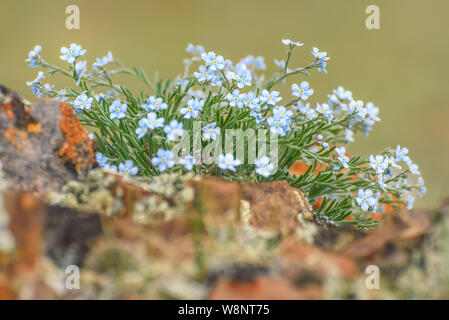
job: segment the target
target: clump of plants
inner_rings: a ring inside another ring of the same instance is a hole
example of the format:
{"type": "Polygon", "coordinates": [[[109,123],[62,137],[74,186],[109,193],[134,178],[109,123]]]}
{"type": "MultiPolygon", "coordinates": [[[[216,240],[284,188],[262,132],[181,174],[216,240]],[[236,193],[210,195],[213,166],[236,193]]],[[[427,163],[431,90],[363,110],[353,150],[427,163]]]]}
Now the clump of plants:
{"type": "Polygon", "coordinates": [[[346,149],[356,133],[368,134],[374,124],[379,121],[379,109],[371,102],[366,103],[353,97],[352,92],[339,87],[328,95],[327,101],[311,103],[314,91],[308,82],[298,79],[316,70],[326,74],[327,54],[315,47],[311,50],[311,62],[303,67],[291,66],[292,54],[304,44],[285,39],[281,41],[287,48],[285,60],[274,60],[279,71],[266,79],[262,72],[266,69],[264,58],[248,56],[235,63],[212,51],[206,52],[202,46],[189,44],[186,50],[191,56],[184,60],[185,67],[183,75],[173,79],[151,81],[140,67],[127,68],[109,53],[88,66],[82,58],[86,52],[80,45],[72,44],[67,48],[62,46],[60,59],[65,62],[63,68],[52,64],[40,57],[41,47],[37,45],[29,54],[30,67],[42,67],[36,79],[27,83],[35,95],[53,97],[71,105],[83,124],[92,129],[93,138],[99,143],[96,158],[99,166],[109,170],[116,170],[129,175],[154,176],[164,172],[192,172],[205,175],[215,175],[231,180],[264,182],[284,179],[307,194],[311,203],[318,204],[317,213],[328,217],[335,222],[350,223],[363,229],[375,226],[376,222],[369,217],[371,212],[382,213],[386,206],[405,205],[411,209],[416,193],[422,195],[426,190],[417,165],[412,161],[405,147],[388,148],[365,159],[358,156],[350,156],[346,149]],[[142,80],[147,91],[133,92],[114,80],[118,74],[128,74],[142,80]],[[74,80],[73,87],[57,90],[49,83],[43,83],[45,78],[59,73],[74,80]],[[305,164],[306,170],[300,175],[290,175],[290,168],[297,160],[305,164]],[[291,84],[291,91],[282,97],[276,85],[292,79],[296,82],[291,84]]]}

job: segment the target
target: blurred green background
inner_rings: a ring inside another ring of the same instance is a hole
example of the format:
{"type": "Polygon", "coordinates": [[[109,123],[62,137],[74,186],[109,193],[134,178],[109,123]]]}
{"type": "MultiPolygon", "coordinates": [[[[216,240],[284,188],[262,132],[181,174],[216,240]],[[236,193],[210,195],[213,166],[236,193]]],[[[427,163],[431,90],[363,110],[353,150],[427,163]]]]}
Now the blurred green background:
{"type": "MultiPolygon", "coordinates": [[[[417,202],[418,207],[436,206],[444,195],[449,195],[449,82],[448,78],[449,64],[449,19],[449,0],[418,1],[404,0],[387,1],[337,0],[215,1],[211,0],[169,1],[104,0],[86,1],[64,0],[54,1],[46,0],[34,1],[0,0],[0,33],[1,37],[0,82],[21,93],[30,100],[35,100],[25,82],[35,78],[38,70],[29,68],[24,61],[29,51],[38,43],[43,47],[42,55],[47,60],[62,66],[66,63],[59,59],[59,48],[77,42],[89,51],[84,56],[90,63],[110,50],[127,65],[142,66],[150,76],[159,71],[160,78],[173,77],[183,70],[182,60],[186,55],[184,49],[188,43],[201,44],[235,62],[248,54],[265,56],[268,74],[275,70],[273,58],[284,59],[286,49],[281,43],[282,37],[306,43],[293,57],[292,66],[298,67],[310,62],[312,45],[325,50],[332,59],[328,63],[328,76],[315,72],[307,79],[315,90],[315,98],[324,103],[327,94],[340,85],[352,91],[355,98],[374,102],[380,109],[381,123],[376,125],[368,138],[359,135],[349,151],[367,155],[380,151],[386,146],[401,144],[409,148],[411,157],[419,166],[428,187],[428,194],[417,202]],[[381,30],[368,30],[365,26],[365,9],[371,3],[380,7],[381,30]],[[73,3],[80,7],[81,30],[67,30],[65,8],[73,3]]],[[[64,83],[58,75],[50,80],[59,89],[64,83]]],[[[125,83],[136,89],[136,81],[125,83]]],[[[282,90],[285,95],[290,93],[285,85],[282,90]]],[[[298,76],[297,81],[305,79],[298,76]]]]}

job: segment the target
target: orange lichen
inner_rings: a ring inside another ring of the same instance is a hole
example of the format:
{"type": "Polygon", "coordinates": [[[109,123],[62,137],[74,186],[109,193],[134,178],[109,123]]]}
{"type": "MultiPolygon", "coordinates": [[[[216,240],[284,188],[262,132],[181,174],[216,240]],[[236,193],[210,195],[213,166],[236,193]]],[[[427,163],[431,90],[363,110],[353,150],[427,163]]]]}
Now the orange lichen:
{"type": "Polygon", "coordinates": [[[3,134],[4,137],[14,146],[18,149],[20,150],[25,148],[29,145],[27,133],[15,127],[9,127],[3,134]]]}
{"type": "Polygon", "coordinates": [[[89,167],[89,166],[93,161],[94,154],[93,149],[92,142],[88,136],[87,130],[82,126],[79,120],[73,112],[71,106],[60,102],[60,110],[62,117],[59,126],[64,135],[65,140],[58,152],[59,157],[63,163],[72,165],[79,174],[89,167]]]}
{"type": "Polygon", "coordinates": [[[14,119],[14,114],[12,110],[12,105],[10,104],[6,104],[2,106],[2,109],[5,113],[9,120],[10,118],[10,120],[14,119]]]}
{"type": "MultiPolygon", "coordinates": [[[[310,166],[306,164],[303,162],[299,161],[294,163],[293,163],[291,167],[290,168],[290,175],[295,176],[297,176],[302,175],[306,173],[309,167],[310,166]]],[[[321,171],[325,170],[328,166],[327,164],[321,164],[317,163],[315,170],[315,175],[316,175],[321,171]]]]}
{"type": "Polygon", "coordinates": [[[38,123],[30,123],[28,124],[27,125],[27,131],[30,133],[38,134],[42,132],[42,128],[40,124],[38,123]]]}

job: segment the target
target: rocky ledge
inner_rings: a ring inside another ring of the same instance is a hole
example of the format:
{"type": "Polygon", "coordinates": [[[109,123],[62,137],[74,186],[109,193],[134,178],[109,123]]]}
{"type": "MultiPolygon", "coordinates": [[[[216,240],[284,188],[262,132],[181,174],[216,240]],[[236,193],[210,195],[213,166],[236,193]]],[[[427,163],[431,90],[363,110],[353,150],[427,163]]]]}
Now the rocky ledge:
{"type": "Polygon", "coordinates": [[[304,194],[283,181],[264,183],[235,182],[207,176],[165,174],[151,178],[136,178],[94,168],[93,144],[69,106],[47,98],[30,105],[17,94],[0,86],[0,299],[69,299],[224,299],[421,298],[449,298],[449,225],[447,200],[438,210],[420,211],[407,211],[403,209],[387,214],[377,229],[364,231],[354,229],[348,225],[337,225],[314,213],[304,194]],[[380,269],[379,283],[366,271],[380,269]],[[78,280],[71,273],[80,270],[79,287],[78,280]]]}

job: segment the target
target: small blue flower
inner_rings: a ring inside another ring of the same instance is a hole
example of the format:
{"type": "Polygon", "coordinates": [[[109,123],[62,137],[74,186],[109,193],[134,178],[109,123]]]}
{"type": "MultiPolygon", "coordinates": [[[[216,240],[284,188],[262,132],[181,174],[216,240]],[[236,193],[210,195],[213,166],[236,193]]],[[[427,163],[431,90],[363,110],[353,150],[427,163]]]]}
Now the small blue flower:
{"type": "Polygon", "coordinates": [[[171,150],[167,150],[159,149],[157,153],[157,157],[153,157],[151,161],[153,165],[157,166],[159,170],[159,171],[163,172],[167,169],[172,168],[175,164],[174,159],[173,161],[174,156],[173,152],[171,150]]]}
{"type": "Polygon", "coordinates": [[[180,137],[184,134],[183,125],[182,123],[177,121],[178,120],[172,120],[168,125],[164,127],[164,132],[165,132],[167,136],[167,140],[171,141],[175,141],[178,137],[180,137]]]}
{"type": "Polygon", "coordinates": [[[313,48],[312,53],[315,58],[319,60],[323,60],[326,61],[330,59],[331,58],[327,57],[327,52],[320,52],[318,48],[314,47],[313,48]]]}
{"type": "Polygon", "coordinates": [[[396,149],[396,162],[404,161],[405,162],[409,161],[408,152],[409,152],[407,148],[402,148],[398,145],[396,149]]]}
{"type": "Polygon", "coordinates": [[[140,140],[142,138],[147,134],[149,127],[150,124],[148,119],[144,118],[145,119],[140,119],[138,123],[138,128],[136,128],[135,132],[140,140]]]}
{"type": "Polygon", "coordinates": [[[110,118],[113,120],[117,120],[126,117],[127,105],[124,103],[119,102],[121,101],[115,100],[111,105],[109,108],[110,114],[110,118]]]}
{"type": "Polygon", "coordinates": [[[335,151],[337,152],[338,156],[338,158],[337,158],[341,163],[344,168],[349,168],[348,161],[349,163],[349,157],[345,155],[346,151],[345,147],[339,147],[341,148],[336,148],[335,151]]]}
{"type": "Polygon", "coordinates": [[[295,83],[293,84],[291,88],[293,92],[292,95],[297,97],[303,100],[304,101],[308,99],[314,92],[314,90],[310,88],[309,89],[309,84],[307,81],[303,81],[299,86],[295,83]]]}
{"type": "Polygon", "coordinates": [[[251,86],[252,77],[250,72],[247,70],[243,70],[237,74],[236,79],[238,88],[242,88],[246,86],[251,86]]]}
{"type": "Polygon", "coordinates": [[[364,106],[364,105],[363,101],[359,100],[352,100],[349,104],[349,109],[350,113],[356,112],[356,116],[360,119],[364,119],[367,114],[367,110],[364,106]]]}
{"type": "Polygon", "coordinates": [[[311,120],[317,117],[315,110],[310,108],[310,104],[308,102],[305,106],[301,103],[299,103],[297,109],[303,114],[307,116],[305,117],[309,120],[311,120]]]}
{"type": "Polygon", "coordinates": [[[322,144],[324,148],[324,149],[329,150],[329,144],[327,142],[323,142],[323,144],[322,144]]]}
{"type": "Polygon", "coordinates": [[[375,170],[377,174],[382,174],[388,167],[388,160],[386,159],[381,155],[375,155],[377,156],[370,155],[370,163],[371,167],[375,170]]]}
{"type": "Polygon", "coordinates": [[[347,90],[346,90],[341,86],[340,86],[335,90],[333,90],[333,92],[338,98],[342,100],[349,101],[353,100],[352,93],[351,91],[347,90]]]}
{"type": "Polygon", "coordinates": [[[39,53],[42,49],[43,48],[39,45],[36,45],[33,50],[30,51],[28,57],[27,61],[26,59],[25,61],[30,63],[29,67],[32,68],[34,68],[38,66],[38,63],[39,53]]]}
{"type": "Polygon", "coordinates": [[[201,111],[204,105],[204,101],[203,100],[199,100],[196,98],[189,100],[186,107],[180,109],[180,113],[184,115],[184,118],[188,119],[193,118],[197,118],[199,115],[199,111],[201,111]]]}
{"type": "Polygon", "coordinates": [[[241,164],[241,161],[237,159],[234,159],[234,157],[232,153],[226,153],[226,155],[222,154],[221,153],[218,157],[218,167],[223,170],[228,170],[235,171],[235,168],[241,164]]]}
{"type": "Polygon", "coordinates": [[[303,43],[295,42],[289,39],[282,39],[282,43],[285,45],[292,47],[296,47],[303,46],[303,43]]]}
{"type": "Polygon", "coordinates": [[[330,108],[328,104],[324,103],[320,105],[317,102],[317,106],[315,109],[318,113],[324,116],[330,122],[333,118],[332,110],[330,108]]]}
{"type": "Polygon", "coordinates": [[[222,86],[222,76],[219,74],[214,74],[214,76],[211,81],[211,86],[219,87],[222,86]]]}
{"type": "Polygon", "coordinates": [[[411,173],[415,175],[420,175],[419,169],[418,165],[414,163],[409,159],[407,162],[407,164],[411,173]]]}
{"type": "Polygon", "coordinates": [[[238,108],[242,108],[244,105],[244,101],[245,95],[240,93],[238,89],[236,89],[231,93],[233,94],[229,93],[227,94],[227,98],[229,102],[229,105],[233,107],[237,106],[238,108]]]}
{"type": "Polygon", "coordinates": [[[43,72],[41,71],[39,71],[36,79],[30,82],[27,82],[27,85],[30,86],[33,94],[38,95],[40,94],[40,82],[45,76],[43,72]]]}
{"type": "Polygon", "coordinates": [[[270,127],[270,132],[278,134],[282,136],[285,136],[286,134],[290,129],[289,125],[287,121],[287,118],[271,117],[267,119],[267,122],[270,127]]]}
{"type": "Polygon", "coordinates": [[[288,110],[283,106],[278,106],[280,107],[273,108],[273,116],[284,120],[288,123],[290,122],[290,118],[293,114],[294,113],[290,110],[288,110]]]}
{"type": "Polygon", "coordinates": [[[201,65],[199,68],[199,72],[194,72],[194,76],[198,79],[199,82],[209,81],[213,79],[214,77],[214,70],[210,69],[209,69],[205,66],[201,65]]]}
{"type": "Polygon", "coordinates": [[[194,165],[195,165],[195,160],[193,156],[191,155],[187,155],[187,156],[182,158],[179,160],[179,164],[183,166],[188,170],[192,170],[194,165]]]}
{"type": "Polygon", "coordinates": [[[366,109],[367,119],[365,120],[366,124],[371,126],[372,125],[376,122],[379,122],[380,120],[379,116],[378,118],[379,108],[375,106],[374,105],[372,102],[368,102],[366,105],[366,109]]]}
{"type": "Polygon", "coordinates": [[[91,109],[93,99],[91,96],[90,98],[84,93],[82,93],[82,94],[78,96],[74,102],[74,107],[81,110],[87,110],[91,109]]]}
{"type": "Polygon", "coordinates": [[[367,189],[359,189],[357,198],[356,199],[357,202],[364,211],[368,211],[370,207],[374,207],[377,203],[377,199],[373,196],[373,192],[371,190],[367,189]]]}
{"type": "Polygon", "coordinates": [[[62,54],[60,57],[61,59],[66,61],[71,64],[75,62],[76,58],[80,57],[86,53],[86,50],[81,48],[81,46],[74,43],[72,43],[69,48],[63,47],[62,47],[60,51],[62,54]]]}
{"type": "Polygon", "coordinates": [[[215,71],[219,71],[224,69],[225,67],[225,62],[223,56],[219,55],[218,57],[214,52],[209,52],[207,53],[203,53],[201,54],[201,58],[206,62],[206,66],[208,66],[211,70],[215,71]]]}
{"type": "Polygon", "coordinates": [[[255,112],[253,109],[250,113],[250,116],[254,117],[256,121],[257,125],[258,124],[264,121],[265,119],[261,113],[255,112]]]}
{"type": "Polygon", "coordinates": [[[263,90],[261,95],[260,98],[259,98],[262,103],[266,103],[273,106],[283,98],[279,96],[279,92],[277,91],[273,91],[269,92],[268,90],[263,90]]]}
{"type": "Polygon", "coordinates": [[[243,101],[244,105],[252,110],[256,111],[260,111],[259,99],[258,98],[255,94],[254,92],[248,92],[245,96],[243,101]]]}
{"type": "Polygon", "coordinates": [[[138,169],[137,166],[135,166],[132,160],[127,160],[123,163],[120,163],[119,166],[119,171],[124,174],[132,175],[136,175],[138,173],[138,169]]]}
{"type": "Polygon", "coordinates": [[[265,156],[260,157],[262,158],[256,159],[255,164],[256,168],[255,171],[256,173],[265,177],[268,177],[272,172],[274,168],[273,164],[271,163],[269,158],[265,156]]]}
{"type": "Polygon", "coordinates": [[[203,139],[206,140],[216,140],[217,136],[218,134],[219,136],[221,131],[220,127],[216,127],[216,123],[214,122],[202,128],[203,134],[203,139]]]}
{"type": "Polygon", "coordinates": [[[143,108],[148,111],[157,111],[164,110],[168,108],[167,104],[163,102],[162,98],[157,98],[153,96],[151,96],[146,100],[146,104],[142,105],[143,108]]]}
{"type": "Polygon", "coordinates": [[[148,124],[148,128],[152,130],[163,127],[164,125],[165,119],[162,117],[158,118],[156,113],[154,112],[149,112],[147,116],[148,124]]]}
{"type": "Polygon", "coordinates": [[[186,49],[186,52],[196,55],[202,55],[200,54],[204,53],[204,47],[200,45],[196,45],[196,46],[190,43],[189,43],[186,49]]]}
{"type": "Polygon", "coordinates": [[[327,52],[320,52],[318,48],[314,47],[313,48],[312,53],[315,57],[320,63],[320,65],[318,71],[322,71],[326,74],[327,74],[326,65],[326,61],[330,59],[331,58],[327,57],[327,52]]]}
{"type": "Polygon", "coordinates": [[[99,167],[103,167],[108,163],[109,159],[110,158],[105,157],[101,152],[97,152],[95,155],[96,162],[98,163],[99,167]]]}
{"type": "Polygon", "coordinates": [[[96,62],[93,64],[93,68],[94,67],[102,68],[103,67],[107,64],[113,61],[113,57],[111,52],[108,52],[108,55],[101,58],[96,58],[96,62]]]}

